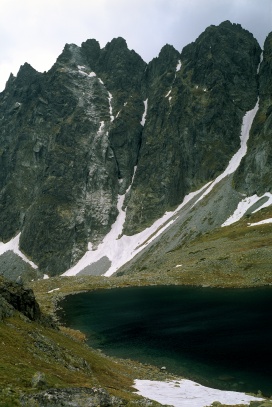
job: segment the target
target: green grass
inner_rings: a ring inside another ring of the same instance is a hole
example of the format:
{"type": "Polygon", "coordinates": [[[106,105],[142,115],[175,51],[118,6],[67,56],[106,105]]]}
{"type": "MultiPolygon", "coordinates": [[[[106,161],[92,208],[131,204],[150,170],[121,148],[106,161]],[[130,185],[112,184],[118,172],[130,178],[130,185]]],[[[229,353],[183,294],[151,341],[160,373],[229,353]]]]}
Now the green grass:
{"type": "Polygon", "coordinates": [[[133,380],[139,378],[160,377],[161,373],[158,368],[150,366],[144,366],[136,362],[118,360],[104,355],[90,348],[82,341],[83,337],[79,332],[67,329],[58,330],[45,327],[36,322],[32,322],[18,313],[0,324],[0,381],[1,385],[0,396],[0,406],[14,406],[19,405],[20,395],[34,393],[46,388],[101,387],[107,390],[110,394],[120,397],[127,403],[133,403],[140,397],[133,393],[133,380]],[[46,384],[42,389],[32,387],[32,378],[38,371],[45,375],[46,384]]]}

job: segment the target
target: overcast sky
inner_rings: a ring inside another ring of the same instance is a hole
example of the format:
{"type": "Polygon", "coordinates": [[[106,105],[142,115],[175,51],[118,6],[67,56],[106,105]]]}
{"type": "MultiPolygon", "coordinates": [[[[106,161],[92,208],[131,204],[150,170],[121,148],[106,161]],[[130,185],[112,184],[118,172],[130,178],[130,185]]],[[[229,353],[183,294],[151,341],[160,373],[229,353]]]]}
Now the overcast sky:
{"type": "Polygon", "coordinates": [[[90,38],[96,38],[102,47],[113,38],[120,36],[126,39],[129,48],[135,50],[147,62],[157,55],[162,47],[167,43],[171,44],[180,52],[184,46],[195,40],[206,27],[212,24],[217,25],[226,20],[240,24],[254,35],[262,46],[265,38],[272,29],[272,0],[0,0],[0,91],[2,91],[11,72],[16,76],[20,66],[25,62],[30,63],[37,71],[47,71],[53,64],[66,43],[74,43],[78,45],[90,38]]]}

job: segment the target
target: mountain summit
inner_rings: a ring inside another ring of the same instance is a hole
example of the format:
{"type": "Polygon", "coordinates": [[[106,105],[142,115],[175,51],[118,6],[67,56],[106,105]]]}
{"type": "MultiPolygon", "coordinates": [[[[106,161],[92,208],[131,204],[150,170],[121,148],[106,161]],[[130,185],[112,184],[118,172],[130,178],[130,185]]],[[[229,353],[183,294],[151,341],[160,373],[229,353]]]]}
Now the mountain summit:
{"type": "Polygon", "coordinates": [[[156,236],[167,228],[161,253],[167,248],[172,250],[184,241],[221,225],[232,215],[240,201],[255,194],[266,195],[261,202],[270,202],[271,185],[271,100],[272,84],[271,33],[266,40],[261,64],[261,49],[254,36],[239,25],[226,21],[219,25],[208,27],[195,42],[188,45],[180,53],[170,45],[165,45],[157,58],[146,64],[138,54],[128,48],[124,38],[115,38],[102,49],[95,39],[88,40],[80,45],[66,44],[62,53],[49,71],[43,74],[35,71],[29,64],[24,64],[16,77],[10,76],[5,89],[0,95],[1,144],[0,149],[0,237],[3,242],[0,251],[15,250],[15,236],[17,253],[36,264],[40,271],[51,276],[62,273],[111,274],[147,246],[156,236]],[[235,166],[219,180],[234,156],[241,148],[241,126],[248,124],[254,119],[246,153],[246,141],[237,172],[235,166]],[[211,194],[210,183],[216,179],[225,200],[221,206],[217,204],[220,193],[209,200],[209,209],[201,210],[202,203],[196,203],[202,194],[211,194]],[[197,215],[192,221],[193,211],[197,211],[197,215]],[[252,112],[245,120],[248,110],[252,112]]]}

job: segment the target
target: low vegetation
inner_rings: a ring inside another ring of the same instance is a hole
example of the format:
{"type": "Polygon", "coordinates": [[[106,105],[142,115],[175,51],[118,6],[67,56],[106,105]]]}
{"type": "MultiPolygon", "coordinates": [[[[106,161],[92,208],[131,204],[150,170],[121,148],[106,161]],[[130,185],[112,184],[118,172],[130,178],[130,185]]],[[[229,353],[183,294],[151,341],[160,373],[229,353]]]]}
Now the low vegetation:
{"type": "MultiPolygon", "coordinates": [[[[0,379],[1,383],[0,406],[19,406],[22,394],[34,394],[44,389],[91,388],[103,388],[110,394],[123,400],[124,405],[138,405],[140,398],[133,393],[133,379],[143,378],[164,380],[168,375],[157,368],[128,360],[124,361],[103,355],[100,351],[93,350],[86,345],[84,334],[59,324],[55,313],[60,299],[67,295],[83,291],[121,287],[161,284],[178,284],[223,287],[252,287],[272,284],[271,264],[272,260],[271,244],[272,240],[272,228],[270,224],[249,227],[248,223],[272,217],[272,210],[267,208],[228,227],[216,229],[212,232],[199,236],[187,246],[180,247],[166,255],[164,261],[160,264],[137,272],[111,278],[90,276],[58,277],[37,281],[33,281],[30,285],[43,313],[53,318],[52,328],[30,320],[18,312],[1,322],[0,337],[0,379]],[[34,378],[40,372],[44,379],[35,384],[34,378]]],[[[271,405],[267,404],[256,404],[252,403],[252,407],[271,405]]]]}

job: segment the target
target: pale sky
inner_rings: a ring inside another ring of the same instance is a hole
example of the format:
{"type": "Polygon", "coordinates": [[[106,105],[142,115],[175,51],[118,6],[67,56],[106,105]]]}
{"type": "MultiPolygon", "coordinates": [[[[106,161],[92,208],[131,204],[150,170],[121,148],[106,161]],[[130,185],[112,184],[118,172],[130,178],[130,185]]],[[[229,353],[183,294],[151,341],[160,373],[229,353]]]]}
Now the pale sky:
{"type": "Polygon", "coordinates": [[[133,49],[147,62],[158,55],[161,48],[167,43],[172,45],[180,52],[185,45],[195,40],[210,24],[217,25],[226,20],[240,24],[254,35],[262,46],[265,38],[272,29],[272,0],[0,0],[0,91],[2,91],[11,72],[16,76],[20,66],[27,62],[40,72],[46,71],[51,68],[66,43],[74,43],[78,45],[90,38],[96,38],[102,47],[114,38],[120,36],[126,39],[129,49],[133,49]]]}

